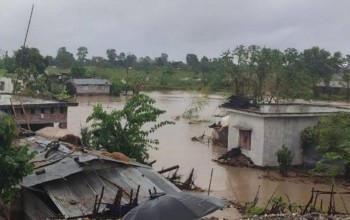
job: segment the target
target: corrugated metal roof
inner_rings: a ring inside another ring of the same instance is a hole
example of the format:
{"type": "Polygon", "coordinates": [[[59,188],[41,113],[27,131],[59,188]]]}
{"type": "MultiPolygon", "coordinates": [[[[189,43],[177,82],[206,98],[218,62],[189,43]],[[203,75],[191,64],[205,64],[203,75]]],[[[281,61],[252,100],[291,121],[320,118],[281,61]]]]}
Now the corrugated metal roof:
{"type": "Polygon", "coordinates": [[[104,79],[94,79],[96,78],[92,79],[87,78],[85,79],[75,79],[69,80],[72,82],[76,84],[77,85],[109,85],[111,84],[108,80],[104,79]]]}
{"type": "MultiPolygon", "coordinates": [[[[119,189],[122,188],[123,190],[122,204],[128,204],[130,200],[130,194],[131,188],[134,192],[133,196],[134,198],[139,184],[140,188],[138,199],[139,203],[143,203],[149,200],[149,189],[153,192],[155,187],[157,192],[164,192],[154,184],[151,181],[135,168],[131,167],[127,167],[123,168],[121,167],[115,169],[99,171],[84,172],[71,175],[64,179],[49,182],[42,184],[43,187],[61,212],[66,218],[71,218],[88,215],[92,214],[96,195],[100,195],[103,187],[105,187],[102,200],[102,204],[112,204],[119,189]]],[[[106,208],[102,205],[99,212],[106,208]]]]}
{"type": "MultiPolygon", "coordinates": [[[[90,215],[92,214],[96,195],[100,195],[104,186],[104,192],[102,204],[112,204],[119,189],[123,188],[122,204],[128,204],[130,200],[130,193],[132,189],[134,198],[139,185],[140,187],[138,202],[143,203],[149,199],[149,190],[154,191],[155,188],[158,193],[172,193],[180,190],[161,176],[153,171],[147,166],[132,162],[130,163],[119,161],[99,155],[99,152],[95,151],[84,152],[68,148],[66,144],[59,142],[60,146],[57,150],[53,150],[48,154],[49,148],[46,146],[51,142],[46,139],[41,137],[29,137],[22,141],[22,143],[30,143],[32,151],[37,151],[38,153],[34,159],[35,164],[46,170],[44,173],[30,175],[24,178],[21,184],[24,187],[29,188],[39,186],[45,189],[48,195],[61,213],[67,218],[72,218],[90,215]]],[[[100,212],[106,207],[101,205],[100,212]]],[[[40,212],[36,214],[40,215],[40,212]]]]}
{"type": "Polygon", "coordinates": [[[23,207],[24,211],[31,220],[41,220],[56,217],[56,214],[43,202],[39,199],[39,198],[29,191],[25,191],[22,195],[23,203],[23,207]]]}
{"type": "Polygon", "coordinates": [[[174,193],[182,191],[178,188],[172,183],[156,172],[148,168],[138,167],[137,170],[139,171],[153,183],[158,187],[167,193],[174,193]]]}
{"type": "Polygon", "coordinates": [[[22,186],[27,187],[34,186],[41,183],[63,178],[70,175],[84,170],[105,169],[127,164],[135,166],[142,166],[139,164],[131,161],[129,162],[120,161],[101,155],[96,151],[89,151],[83,152],[78,150],[70,149],[67,144],[60,142],[60,147],[56,150],[51,151],[48,153],[49,149],[47,146],[51,141],[38,136],[21,139],[21,143],[30,144],[30,151],[34,151],[38,153],[32,161],[36,168],[36,172],[40,169],[46,170],[40,174],[34,174],[26,176],[21,183],[22,186]],[[95,163],[95,161],[99,161],[103,163],[95,163]]]}

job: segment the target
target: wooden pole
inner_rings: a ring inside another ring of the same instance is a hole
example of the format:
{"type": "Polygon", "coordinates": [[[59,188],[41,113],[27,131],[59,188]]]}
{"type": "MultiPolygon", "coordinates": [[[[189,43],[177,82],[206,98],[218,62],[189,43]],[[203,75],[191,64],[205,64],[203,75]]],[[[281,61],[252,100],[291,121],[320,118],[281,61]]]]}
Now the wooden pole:
{"type": "Polygon", "coordinates": [[[96,212],[97,214],[99,211],[99,210],[103,196],[104,192],[104,187],[103,185],[101,193],[97,207],[96,212]]]}
{"type": "Polygon", "coordinates": [[[273,193],[270,197],[267,204],[264,209],[264,214],[266,212],[267,208],[271,201],[273,197],[277,191],[279,187],[279,185],[278,185],[273,193]]]}
{"type": "Polygon", "coordinates": [[[332,185],[330,198],[328,211],[328,215],[329,215],[332,213],[333,207],[332,209],[333,201],[333,191],[334,185],[332,185]]]}
{"type": "Polygon", "coordinates": [[[210,192],[212,180],[213,173],[213,169],[212,167],[211,173],[209,185],[208,192],[208,197],[210,194],[210,192]]]}

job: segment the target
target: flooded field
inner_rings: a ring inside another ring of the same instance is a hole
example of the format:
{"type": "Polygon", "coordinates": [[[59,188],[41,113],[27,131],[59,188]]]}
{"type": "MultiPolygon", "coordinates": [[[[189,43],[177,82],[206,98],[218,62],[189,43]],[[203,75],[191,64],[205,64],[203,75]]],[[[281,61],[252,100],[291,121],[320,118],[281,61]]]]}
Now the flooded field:
{"type": "MultiPolygon", "coordinates": [[[[253,200],[260,184],[259,206],[264,207],[275,190],[277,189],[275,196],[281,196],[287,201],[304,205],[307,203],[310,198],[312,186],[316,189],[330,191],[331,186],[326,184],[316,184],[310,178],[293,177],[282,180],[276,175],[271,174],[270,176],[279,178],[263,178],[268,175],[268,171],[248,168],[239,168],[224,166],[217,164],[211,160],[226,152],[226,148],[191,141],[192,136],[211,135],[211,129],[207,126],[218,119],[213,116],[221,113],[217,106],[222,102],[221,96],[209,96],[209,103],[201,113],[201,119],[207,120],[207,122],[196,124],[189,124],[188,121],[182,118],[173,125],[169,125],[157,130],[154,136],[160,140],[159,150],[150,152],[150,160],[158,160],[153,166],[155,170],[159,170],[176,165],[181,166],[179,171],[185,178],[193,167],[195,168],[196,184],[203,189],[207,189],[209,185],[211,168],[214,169],[211,194],[216,196],[244,202],[249,202],[253,200]]],[[[78,97],[79,107],[69,107],[68,120],[68,129],[79,135],[81,126],[86,126],[86,118],[91,112],[94,105],[98,103],[102,104],[105,109],[109,110],[122,108],[125,102],[126,98],[108,97],[78,97]]],[[[168,91],[170,92],[152,92],[146,93],[156,100],[156,106],[167,111],[161,118],[163,120],[171,120],[176,116],[182,115],[186,108],[191,102],[192,98],[195,94],[183,92],[168,91]]],[[[336,198],[336,203],[340,210],[350,210],[350,195],[344,195],[343,198],[336,198]]],[[[232,208],[228,211],[216,214],[222,217],[226,217],[235,218],[240,215],[232,208]]],[[[335,190],[342,191],[350,191],[350,187],[339,183],[335,190]]],[[[323,207],[326,209],[329,197],[323,197],[323,207]]]]}

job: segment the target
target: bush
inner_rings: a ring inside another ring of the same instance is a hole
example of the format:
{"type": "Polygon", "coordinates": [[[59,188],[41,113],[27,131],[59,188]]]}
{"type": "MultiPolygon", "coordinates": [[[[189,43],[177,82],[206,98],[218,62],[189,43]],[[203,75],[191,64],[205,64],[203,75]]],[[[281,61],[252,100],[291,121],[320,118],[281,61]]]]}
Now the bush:
{"type": "Polygon", "coordinates": [[[263,214],[264,210],[265,209],[255,206],[248,206],[245,210],[245,215],[250,216],[258,215],[256,216],[258,216],[263,214]]]}
{"type": "Polygon", "coordinates": [[[288,171],[290,170],[292,162],[294,158],[294,154],[284,145],[283,144],[282,148],[281,148],[275,153],[277,157],[277,160],[279,164],[279,171],[282,176],[286,176],[288,175],[288,171]]]}

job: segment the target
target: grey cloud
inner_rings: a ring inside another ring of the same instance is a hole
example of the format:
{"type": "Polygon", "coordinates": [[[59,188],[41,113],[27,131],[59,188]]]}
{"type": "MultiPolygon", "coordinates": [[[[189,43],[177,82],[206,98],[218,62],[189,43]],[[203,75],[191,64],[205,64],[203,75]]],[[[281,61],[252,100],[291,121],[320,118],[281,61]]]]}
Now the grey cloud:
{"type": "Polygon", "coordinates": [[[350,53],[348,40],[350,36],[348,13],[350,2],[346,0],[263,0],[178,0],[174,1],[156,0],[60,0],[0,0],[0,49],[12,51],[18,49],[22,43],[32,3],[36,4],[28,40],[28,46],[37,47],[44,54],[55,55],[58,48],[64,46],[75,55],[78,46],[87,46],[91,55],[105,56],[106,49],[114,48],[119,52],[130,52],[140,57],[148,55],[154,57],[166,52],[172,60],[184,60],[186,53],[195,53],[199,56],[205,55],[211,57],[219,56],[224,50],[231,49],[237,44],[268,46],[283,50],[289,47],[294,47],[300,50],[314,46],[319,46],[331,51],[340,51],[346,54],[350,53]]]}

